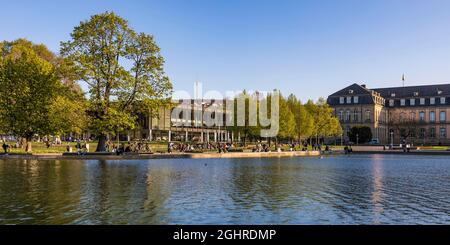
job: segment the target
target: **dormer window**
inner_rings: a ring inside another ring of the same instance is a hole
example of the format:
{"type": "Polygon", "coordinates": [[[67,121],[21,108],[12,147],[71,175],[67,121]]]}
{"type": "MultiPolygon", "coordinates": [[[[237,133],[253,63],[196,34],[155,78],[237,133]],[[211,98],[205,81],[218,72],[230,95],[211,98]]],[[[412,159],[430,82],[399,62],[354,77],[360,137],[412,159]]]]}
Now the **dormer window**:
{"type": "Polygon", "coordinates": [[[353,90],[349,90],[349,94],[353,94],[355,92],[353,90]]]}
{"type": "Polygon", "coordinates": [[[433,97],[434,98],[430,98],[430,104],[433,105],[435,104],[435,98],[433,97]]]}
{"type": "Polygon", "coordinates": [[[438,95],[442,94],[442,91],[438,90],[437,93],[438,95]]]}
{"type": "Polygon", "coordinates": [[[420,98],[420,105],[425,105],[425,98],[420,98]]]}
{"type": "Polygon", "coordinates": [[[391,93],[391,97],[395,97],[397,95],[395,93],[391,93]]]}
{"type": "Polygon", "coordinates": [[[347,99],[347,104],[351,104],[351,97],[347,97],[347,98],[346,101],[347,99]]]}
{"type": "Polygon", "coordinates": [[[414,96],[419,96],[419,92],[414,92],[414,96]]]}

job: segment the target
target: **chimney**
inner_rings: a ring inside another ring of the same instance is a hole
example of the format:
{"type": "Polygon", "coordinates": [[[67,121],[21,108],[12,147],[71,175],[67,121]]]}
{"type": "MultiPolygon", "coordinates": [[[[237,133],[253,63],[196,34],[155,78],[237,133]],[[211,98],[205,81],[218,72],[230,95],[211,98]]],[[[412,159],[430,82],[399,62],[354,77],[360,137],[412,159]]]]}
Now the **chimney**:
{"type": "Polygon", "coordinates": [[[366,84],[362,84],[361,87],[366,88],[366,84]]]}

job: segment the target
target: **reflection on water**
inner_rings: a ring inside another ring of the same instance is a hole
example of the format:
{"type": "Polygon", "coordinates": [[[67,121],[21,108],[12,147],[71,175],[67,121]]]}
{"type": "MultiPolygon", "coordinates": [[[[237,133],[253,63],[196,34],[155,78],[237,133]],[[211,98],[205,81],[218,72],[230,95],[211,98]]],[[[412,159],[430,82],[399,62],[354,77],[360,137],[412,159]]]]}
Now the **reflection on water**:
{"type": "Polygon", "coordinates": [[[430,224],[450,224],[450,164],[446,157],[398,156],[341,156],[322,159],[312,158],[177,160],[77,161],[0,160],[0,224],[430,224]]]}

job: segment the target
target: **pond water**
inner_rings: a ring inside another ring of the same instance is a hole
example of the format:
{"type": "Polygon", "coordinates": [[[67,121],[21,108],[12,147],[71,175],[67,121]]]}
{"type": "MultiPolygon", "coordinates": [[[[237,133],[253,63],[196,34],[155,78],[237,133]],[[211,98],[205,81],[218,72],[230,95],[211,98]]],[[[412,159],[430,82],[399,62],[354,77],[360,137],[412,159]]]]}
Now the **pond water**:
{"type": "Polygon", "coordinates": [[[81,161],[73,160],[0,160],[0,224],[450,224],[450,161],[448,157],[440,156],[386,155],[354,155],[350,156],[334,156],[323,158],[208,159],[134,160],[106,161],[98,160],[81,161]]]}

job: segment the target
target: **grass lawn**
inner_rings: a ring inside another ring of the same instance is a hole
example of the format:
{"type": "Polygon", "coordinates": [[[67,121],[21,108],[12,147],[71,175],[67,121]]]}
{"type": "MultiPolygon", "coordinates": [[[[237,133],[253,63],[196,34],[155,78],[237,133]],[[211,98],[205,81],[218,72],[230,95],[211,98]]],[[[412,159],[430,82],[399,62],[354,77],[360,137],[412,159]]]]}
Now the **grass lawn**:
{"type": "Polygon", "coordinates": [[[433,150],[442,151],[446,151],[450,148],[446,146],[420,146],[419,145],[420,149],[425,150],[433,150]]]}
{"type": "MultiPolygon", "coordinates": [[[[36,142],[32,142],[32,153],[37,154],[64,153],[67,151],[66,148],[68,144],[67,142],[63,142],[63,144],[61,145],[56,145],[50,146],[48,149],[45,143],[36,142]]],[[[8,144],[11,146],[10,151],[11,154],[26,154],[25,149],[26,148],[15,148],[11,147],[14,146],[16,142],[9,142],[8,144]]],[[[90,141],[89,146],[91,152],[95,151],[97,144],[96,142],[91,142],[90,141]]],[[[76,142],[73,142],[69,143],[72,147],[73,151],[77,150],[76,149],[76,142]]],[[[3,152],[3,149],[0,150],[3,152]]]]}
{"type": "MultiPolygon", "coordinates": [[[[67,152],[66,148],[68,144],[73,147],[71,148],[74,153],[76,150],[76,142],[69,142],[71,143],[64,142],[60,145],[54,145],[47,148],[46,143],[32,142],[32,154],[61,154],[67,152]]],[[[154,152],[167,152],[167,143],[157,142],[153,142],[155,143],[151,143],[151,147],[154,152]]],[[[16,142],[7,142],[11,146],[9,154],[27,154],[24,148],[13,148],[16,142]]],[[[97,146],[97,142],[89,142],[90,152],[95,152],[97,146]]],[[[1,148],[0,153],[3,153],[3,149],[1,148]]],[[[123,143],[128,143],[126,142],[120,142],[123,143]]]]}

